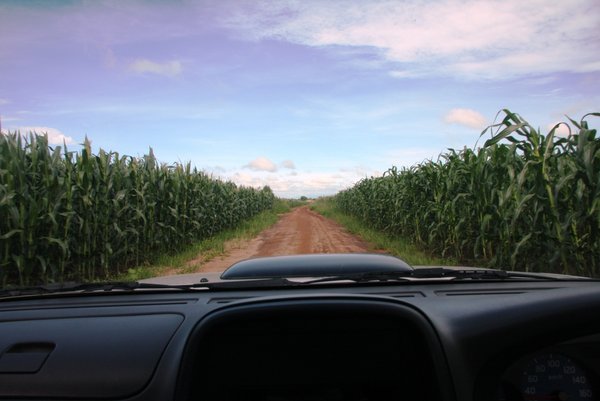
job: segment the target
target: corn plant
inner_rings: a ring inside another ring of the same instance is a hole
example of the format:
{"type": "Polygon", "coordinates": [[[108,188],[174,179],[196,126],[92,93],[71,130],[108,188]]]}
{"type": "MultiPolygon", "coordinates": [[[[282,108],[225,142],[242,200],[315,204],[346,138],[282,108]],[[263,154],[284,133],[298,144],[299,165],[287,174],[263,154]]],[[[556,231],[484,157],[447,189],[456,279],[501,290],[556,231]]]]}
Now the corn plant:
{"type": "Polygon", "coordinates": [[[268,186],[260,190],[238,186],[212,178],[192,167],[190,163],[169,165],[159,163],[151,151],[141,159],[101,150],[94,155],[87,139],[81,151],[74,152],[62,147],[49,147],[46,136],[31,134],[26,138],[18,133],[0,135],[0,279],[3,284],[28,285],[69,280],[98,280],[121,273],[130,266],[142,264],[150,257],[159,253],[172,252],[191,242],[208,237],[226,228],[232,227],[273,205],[274,195],[268,186]]]}
{"type": "Polygon", "coordinates": [[[487,128],[481,135],[492,134],[479,149],[452,150],[440,155],[437,161],[428,161],[413,167],[400,169],[393,167],[382,176],[363,180],[336,196],[336,203],[340,209],[361,219],[372,226],[409,239],[434,253],[455,258],[465,263],[481,264],[489,267],[596,276],[600,276],[600,140],[595,129],[589,128],[586,118],[600,113],[589,113],[578,122],[570,119],[570,134],[566,137],[557,137],[558,124],[545,136],[515,113],[505,109],[503,121],[487,128]]]}

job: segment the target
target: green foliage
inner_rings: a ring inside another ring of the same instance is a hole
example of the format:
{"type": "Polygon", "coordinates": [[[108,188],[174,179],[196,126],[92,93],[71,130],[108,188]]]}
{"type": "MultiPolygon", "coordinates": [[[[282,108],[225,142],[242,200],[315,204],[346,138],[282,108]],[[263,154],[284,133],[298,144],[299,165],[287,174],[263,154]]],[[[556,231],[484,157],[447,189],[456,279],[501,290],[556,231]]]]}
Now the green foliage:
{"type": "Polygon", "coordinates": [[[482,135],[489,131],[493,136],[479,149],[450,150],[435,161],[429,161],[407,169],[390,168],[383,176],[362,180],[352,188],[338,194],[335,199],[339,208],[379,229],[409,238],[415,243],[445,257],[455,258],[461,261],[482,263],[490,267],[596,276],[600,275],[600,140],[595,129],[590,129],[584,118],[600,113],[587,114],[580,122],[570,120],[573,129],[568,137],[556,137],[557,125],[545,136],[516,114],[504,109],[505,117],[502,122],[487,128],[482,135]]]}
{"type": "Polygon", "coordinates": [[[197,272],[203,263],[207,262],[216,257],[222,255],[226,252],[226,245],[228,241],[249,240],[257,236],[260,232],[276,223],[279,219],[279,214],[288,212],[290,208],[286,200],[275,198],[273,207],[265,210],[248,219],[243,221],[235,227],[226,229],[214,235],[183,247],[175,253],[161,254],[150,262],[131,268],[123,275],[109,278],[109,281],[134,281],[167,274],[184,274],[197,272]]]}
{"type": "Polygon", "coordinates": [[[293,199],[285,199],[284,201],[289,208],[291,209],[302,206],[309,204],[307,200],[293,199]]]}
{"type": "Polygon", "coordinates": [[[48,146],[47,137],[31,134],[26,141],[19,133],[0,135],[0,279],[3,285],[11,284],[24,285],[71,280],[94,280],[121,274],[130,266],[138,266],[156,253],[172,252],[191,242],[206,238],[224,229],[234,227],[244,220],[272,206],[275,198],[270,188],[257,189],[241,187],[214,179],[186,164],[159,164],[151,151],[141,159],[101,150],[94,156],[87,140],[79,153],[48,146]]]}
{"type": "Polygon", "coordinates": [[[345,213],[338,208],[335,201],[332,197],[321,197],[311,204],[310,208],[328,218],[332,219],[345,228],[348,232],[361,238],[369,245],[369,252],[382,252],[397,256],[413,266],[425,265],[430,266],[447,266],[456,264],[456,262],[450,259],[443,259],[435,257],[425,252],[412,244],[405,238],[375,229],[370,227],[363,221],[354,216],[345,213]]]}

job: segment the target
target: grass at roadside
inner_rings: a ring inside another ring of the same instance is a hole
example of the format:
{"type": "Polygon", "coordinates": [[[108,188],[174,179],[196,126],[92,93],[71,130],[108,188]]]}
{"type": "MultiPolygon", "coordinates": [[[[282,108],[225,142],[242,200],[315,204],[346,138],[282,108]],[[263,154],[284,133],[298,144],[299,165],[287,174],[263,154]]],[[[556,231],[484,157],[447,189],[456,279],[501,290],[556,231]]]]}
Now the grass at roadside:
{"type": "Polygon", "coordinates": [[[369,227],[358,219],[352,216],[345,214],[336,208],[332,200],[327,198],[319,198],[310,207],[315,211],[345,227],[349,232],[361,238],[365,241],[374,246],[373,251],[384,250],[390,254],[397,256],[404,260],[411,265],[457,265],[456,261],[434,257],[419,249],[410,243],[405,239],[387,234],[369,227]]]}
{"type": "Polygon", "coordinates": [[[245,240],[253,238],[265,229],[277,222],[280,214],[285,213],[298,206],[294,201],[276,199],[273,209],[262,212],[250,219],[240,224],[237,228],[225,230],[211,237],[194,244],[175,254],[164,254],[157,257],[153,263],[129,269],[127,273],[113,279],[117,280],[134,281],[167,274],[183,274],[192,272],[198,267],[188,262],[192,260],[201,258],[205,262],[225,253],[225,242],[233,240],[245,240]]]}

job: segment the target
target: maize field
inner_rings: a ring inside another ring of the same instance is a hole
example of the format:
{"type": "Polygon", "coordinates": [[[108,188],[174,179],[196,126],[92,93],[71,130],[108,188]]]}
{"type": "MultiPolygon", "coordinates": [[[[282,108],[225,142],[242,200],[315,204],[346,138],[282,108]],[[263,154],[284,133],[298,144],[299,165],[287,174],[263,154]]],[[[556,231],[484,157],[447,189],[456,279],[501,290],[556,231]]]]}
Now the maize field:
{"type": "Polygon", "coordinates": [[[269,187],[257,190],[214,179],[186,164],[167,165],[158,163],[151,150],[148,155],[138,158],[101,150],[94,156],[87,138],[81,151],[75,152],[59,147],[49,148],[46,136],[30,134],[26,140],[18,132],[0,136],[0,279],[3,286],[14,284],[19,286],[73,280],[101,280],[124,272],[128,267],[144,263],[150,256],[179,249],[184,245],[210,236],[223,229],[234,227],[243,220],[272,207],[275,198],[269,187]]]}
{"type": "Polygon", "coordinates": [[[600,140],[595,129],[589,129],[586,117],[600,115],[596,113],[586,114],[579,123],[570,119],[570,135],[561,137],[557,135],[558,124],[545,136],[516,114],[504,109],[503,121],[487,128],[482,135],[490,132],[493,136],[479,149],[450,150],[439,157],[437,161],[427,161],[410,168],[391,168],[382,176],[365,179],[335,196],[336,207],[375,228],[410,239],[414,243],[435,254],[453,258],[465,264],[505,269],[595,276],[600,276],[600,140]]]}

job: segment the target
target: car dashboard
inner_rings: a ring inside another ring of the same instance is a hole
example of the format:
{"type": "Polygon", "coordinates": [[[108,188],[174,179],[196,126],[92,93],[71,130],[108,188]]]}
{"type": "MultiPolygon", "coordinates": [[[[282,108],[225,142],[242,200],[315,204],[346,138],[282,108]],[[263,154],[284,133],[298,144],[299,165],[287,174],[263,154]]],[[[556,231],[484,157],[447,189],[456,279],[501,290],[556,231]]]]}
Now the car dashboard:
{"type": "Polygon", "coordinates": [[[198,290],[117,291],[3,299],[0,305],[0,399],[139,400],[541,400],[600,400],[600,286],[593,280],[553,281],[538,280],[434,281],[414,283],[330,283],[289,288],[249,288],[214,291],[198,290]]]}

